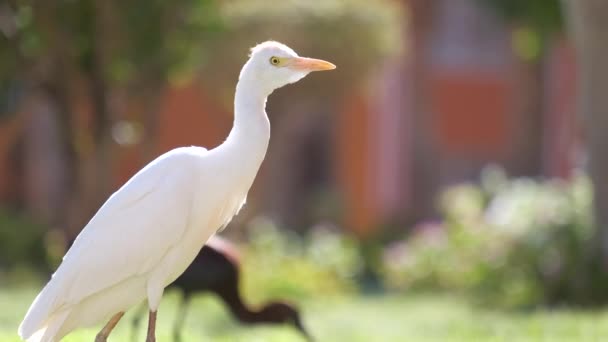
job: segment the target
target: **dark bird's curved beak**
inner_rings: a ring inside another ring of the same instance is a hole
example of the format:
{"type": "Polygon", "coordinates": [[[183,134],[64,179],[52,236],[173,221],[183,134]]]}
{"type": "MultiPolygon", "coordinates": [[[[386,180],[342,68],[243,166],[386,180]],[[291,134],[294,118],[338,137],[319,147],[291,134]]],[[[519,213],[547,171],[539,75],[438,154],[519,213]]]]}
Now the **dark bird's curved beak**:
{"type": "Polygon", "coordinates": [[[299,317],[297,317],[293,322],[294,327],[299,331],[308,342],[313,342],[315,341],[313,337],[308,332],[304,327],[299,317]]]}

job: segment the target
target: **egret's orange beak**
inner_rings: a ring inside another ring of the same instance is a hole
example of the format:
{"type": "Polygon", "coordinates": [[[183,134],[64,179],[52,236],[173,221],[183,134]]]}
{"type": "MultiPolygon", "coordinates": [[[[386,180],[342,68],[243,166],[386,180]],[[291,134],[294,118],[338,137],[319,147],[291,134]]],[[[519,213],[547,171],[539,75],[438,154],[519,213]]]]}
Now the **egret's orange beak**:
{"type": "Polygon", "coordinates": [[[302,57],[293,57],[289,62],[287,66],[292,69],[311,72],[312,71],[318,71],[331,70],[337,67],[333,64],[324,60],[302,57]]]}

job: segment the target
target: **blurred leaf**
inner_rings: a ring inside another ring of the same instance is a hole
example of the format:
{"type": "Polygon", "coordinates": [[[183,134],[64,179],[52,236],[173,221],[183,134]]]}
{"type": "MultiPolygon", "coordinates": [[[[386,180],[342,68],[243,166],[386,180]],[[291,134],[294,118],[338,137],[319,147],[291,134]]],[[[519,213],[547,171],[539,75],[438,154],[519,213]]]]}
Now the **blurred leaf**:
{"type": "Polygon", "coordinates": [[[157,0],[100,1],[90,0],[74,1],[54,0],[39,2],[15,1],[16,8],[5,7],[6,16],[1,19],[14,21],[16,32],[10,36],[0,36],[0,55],[3,61],[0,65],[0,78],[15,77],[17,73],[23,76],[41,63],[53,67],[53,57],[67,62],[76,74],[98,67],[105,71],[108,81],[117,83],[153,81],[157,82],[167,79],[174,70],[191,72],[204,62],[205,40],[222,28],[216,0],[178,0],[169,2],[157,0]],[[102,49],[102,65],[93,65],[94,49],[102,49]],[[65,42],[67,46],[56,46],[58,40],[65,42]]]}
{"type": "Polygon", "coordinates": [[[508,22],[515,25],[516,29],[513,32],[513,48],[516,55],[527,61],[534,60],[541,56],[541,54],[547,42],[553,35],[563,30],[564,21],[561,7],[560,0],[537,0],[533,1],[523,0],[476,0],[494,10],[508,22]]]}
{"type": "Polygon", "coordinates": [[[527,61],[534,60],[540,57],[541,53],[541,39],[536,31],[521,27],[514,30],[512,39],[513,49],[516,55],[522,59],[527,61]]]}
{"type": "Polygon", "coordinates": [[[522,24],[538,31],[542,35],[550,34],[558,31],[563,28],[563,18],[561,9],[560,0],[537,0],[533,1],[523,0],[477,0],[483,4],[489,6],[494,9],[507,20],[513,23],[522,24]]]}

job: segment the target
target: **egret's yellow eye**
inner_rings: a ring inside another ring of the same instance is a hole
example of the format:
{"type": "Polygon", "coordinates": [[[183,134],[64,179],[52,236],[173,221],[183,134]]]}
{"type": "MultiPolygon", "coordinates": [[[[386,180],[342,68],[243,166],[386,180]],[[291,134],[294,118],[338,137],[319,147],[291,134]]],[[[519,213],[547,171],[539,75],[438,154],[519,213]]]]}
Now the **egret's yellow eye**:
{"type": "Polygon", "coordinates": [[[270,63],[273,65],[278,66],[280,63],[280,59],[277,57],[271,57],[270,59],[270,63]]]}

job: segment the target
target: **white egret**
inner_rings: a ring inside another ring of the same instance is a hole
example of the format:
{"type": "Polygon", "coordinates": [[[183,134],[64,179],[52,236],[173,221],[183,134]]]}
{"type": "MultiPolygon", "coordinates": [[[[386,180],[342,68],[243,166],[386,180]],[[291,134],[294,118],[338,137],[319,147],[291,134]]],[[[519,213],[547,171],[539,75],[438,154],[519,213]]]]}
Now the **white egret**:
{"type": "Polygon", "coordinates": [[[126,310],[144,299],[148,301],[149,315],[147,342],[155,341],[156,315],[164,289],[185,270],[209,238],[228,223],[244,204],[249,189],[265,156],[270,136],[270,126],[265,110],[266,99],[276,89],[299,80],[306,76],[309,72],[334,69],[335,65],[322,60],[300,57],[290,48],[277,42],[268,41],[258,45],[252,49],[250,58],[242,68],[236,88],[233,127],[227,139],[219,146],[210,150],[199,147],[183,147],[167,152],[148,164],[109,198],[84,228],[64,257],[62,263],[32,304],[19,328],[20,337],[30,342],[55,342],[75,329],[108,322],[96,337],[96,341],[106,341],[109,334],[126,310]]]}

